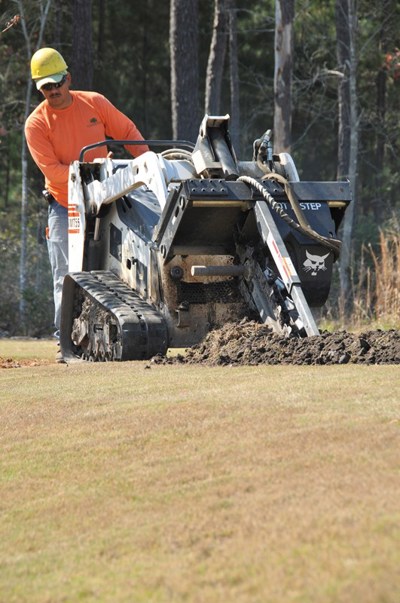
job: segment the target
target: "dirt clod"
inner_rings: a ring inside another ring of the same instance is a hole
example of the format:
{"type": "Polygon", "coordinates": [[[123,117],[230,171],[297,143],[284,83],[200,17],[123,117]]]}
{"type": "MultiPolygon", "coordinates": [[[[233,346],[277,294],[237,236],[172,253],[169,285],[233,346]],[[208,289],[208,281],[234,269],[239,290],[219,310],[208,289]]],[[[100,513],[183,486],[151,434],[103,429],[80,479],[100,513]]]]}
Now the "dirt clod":
{"type": "Polygon", "coordinates": [[[39,366],[45,364],[49,364],[50,362],[46,360],[38,360],[22,359],[16,360],[12,358],[8,358],[0,357],[0,369],[15,368],[20,368],[24,366],[39,366]]]}
{"type": "Polygon", "coordinates": [[[157,357],[154,361],[158,363],[177,363],[215,365],[257,365],[262,364],[275,365],[279,364],[310,365],[354,364],[400,364],[400,331],[394,330],[383,331],[381,330],[369,331],[358,334],[341,331],[332,333],[324,332],[319,336],[303,338],[284,338],[272,332],[267,326],[251,321],[243,321],[239,323],[228,323],[221,328],[210,332],[202,342],[187,350],[187,354],[166,359],[157,357]]]}

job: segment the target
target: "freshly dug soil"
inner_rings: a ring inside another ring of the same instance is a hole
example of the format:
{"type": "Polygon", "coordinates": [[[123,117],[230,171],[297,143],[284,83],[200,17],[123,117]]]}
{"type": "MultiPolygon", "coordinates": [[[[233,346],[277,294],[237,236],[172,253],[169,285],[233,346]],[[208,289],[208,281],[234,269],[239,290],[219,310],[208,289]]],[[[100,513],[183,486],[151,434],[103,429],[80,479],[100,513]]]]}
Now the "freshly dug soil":
{"type": "Polygon", "coordinates": [[[319,336],[303,338],[284,338],[275,334],[267,326],[251,321],[244,320],[239,323],[229,323],[217,330],[211,331],[202,342],[187,350],[185,356],[179,356],[166,359],[157,357],[152,360],[158,363],[175,363],[215,365],[253,365],[266,364],[270,365],[285,364],[303,365],[354,364],[400,364],[400,331],[393,330],[385,331],[378,330],[354,334],[343,331],[331,333],[324,332],[319,336]]]}
{"type": "MultiPolygon", "coordinates": [[[[267,326],[245,319],[238,323],[228,323],[221,328],[211,331],[202,342],[187,350],[185,354],[171,357],[155,356],[151,362],[158,364],[199,364],[214,366],[258,365],[262,364],[273,365],[303,365],[354,364],[400,364],[400,330],[375,330],[356,334],[344,331],[340,331],[332,333],[324,332],[319,336],[300,338],[285,338],[274,333],[267,326]]],[[[23,366],[38,366],[42,364],[49,364],[51,360],[18,360],[0,357],[0,368],[19,368],[23,366]]]]}
{"type": "Polygon", "coordinates": [[[35,366],[46,365],[50,364],[50,360],[36,360],[24,359],[16,360],[12,358],[8,358],[0,357],[0,369],[5,368],[20,368],[24,366],[31,366],[29,367],[35,366]]]}

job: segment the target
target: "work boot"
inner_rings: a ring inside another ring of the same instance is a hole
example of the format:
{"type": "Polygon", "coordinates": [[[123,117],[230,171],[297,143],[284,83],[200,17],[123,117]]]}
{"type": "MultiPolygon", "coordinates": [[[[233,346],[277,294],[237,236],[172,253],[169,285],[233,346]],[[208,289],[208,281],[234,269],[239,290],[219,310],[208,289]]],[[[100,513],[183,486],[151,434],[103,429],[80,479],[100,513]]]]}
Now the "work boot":
{"type": "Polygon", "coordinates": [[[56,362],[57,363],[66,363],[66,362],[64,358],[59,344],[57,344],[56,362]]]}

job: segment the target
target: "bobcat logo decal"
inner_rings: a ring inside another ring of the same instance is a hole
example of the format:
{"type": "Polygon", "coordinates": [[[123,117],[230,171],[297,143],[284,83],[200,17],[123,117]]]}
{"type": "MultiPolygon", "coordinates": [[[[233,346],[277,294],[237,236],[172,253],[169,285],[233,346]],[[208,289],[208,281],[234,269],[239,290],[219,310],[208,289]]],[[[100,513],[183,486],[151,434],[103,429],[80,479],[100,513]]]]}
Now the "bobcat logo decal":
{"type": "Polygon", "coordinates": [[[317,255],[311,255],[306,249],[306,253],[307,259],[303,263],[303,267],[305,272],[311,272],[311,276],[316,276],[319,271],[323,271],[327,270],[325,263],[326,258],[329,256],[329,252],[325,255],[321,256],[317,255]]]}

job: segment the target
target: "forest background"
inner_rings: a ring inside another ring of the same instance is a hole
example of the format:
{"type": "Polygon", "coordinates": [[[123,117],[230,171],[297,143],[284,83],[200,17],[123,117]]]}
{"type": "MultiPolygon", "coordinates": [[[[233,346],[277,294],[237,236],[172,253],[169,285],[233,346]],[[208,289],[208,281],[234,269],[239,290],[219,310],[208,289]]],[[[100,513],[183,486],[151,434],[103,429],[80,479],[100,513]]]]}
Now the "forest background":
{"type": "Polygon", "coordinates": [[[353,210],[347,234],[346,265],[336,265],[332,290],[323,317],[349,324],[377,320],[384,326],[398,325],[400,314],[400,204],[397,193],[400,180],[399,158],[400,52],[400,1],[384,0],[373,3],[363,0],[176,0],[161,2],[157,0],[0,0],[0,252],[0,335],[48,336],[52,329],[52,304],[51,279],[44,235],[47,217],[47,206],[41,194],[44,179],[28,155],[22,131],[26,117],[42,99],[30,81],[29,58],[38,47],[51,46],[61,51],[71,70],[74,88],[98,90],[133,120],[147,139],[187,138],[193,140],[205,111],[231,114],[233,139],[238,157],[251,160],[253,141],[275,124],[274,138],[282,142],[282,132],[288,134],[286,141],[302,179],[323,181],[352,176],[353,210]],[[289,24],[290,50],[284,58],[288,67],[283,123],[277,125],[277,56],[277,39],[289,24]]]}

